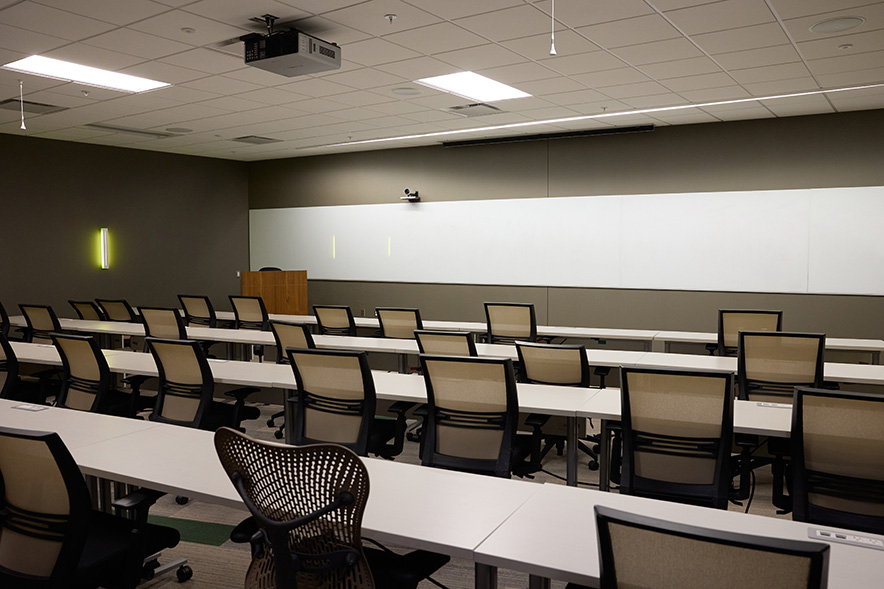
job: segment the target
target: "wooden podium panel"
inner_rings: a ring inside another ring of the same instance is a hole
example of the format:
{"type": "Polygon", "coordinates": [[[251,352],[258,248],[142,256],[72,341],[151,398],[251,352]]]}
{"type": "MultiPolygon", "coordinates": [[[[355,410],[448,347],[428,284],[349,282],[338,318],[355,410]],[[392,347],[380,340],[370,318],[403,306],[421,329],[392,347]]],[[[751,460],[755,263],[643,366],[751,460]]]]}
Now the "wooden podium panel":
{"type": "Polygon", "coordinates": [[[276,314],[308,315],[307,282],[307,271],[250,271],[241,273],[241,294],[245,296],[261,296],[269,313],[276,314]]]}

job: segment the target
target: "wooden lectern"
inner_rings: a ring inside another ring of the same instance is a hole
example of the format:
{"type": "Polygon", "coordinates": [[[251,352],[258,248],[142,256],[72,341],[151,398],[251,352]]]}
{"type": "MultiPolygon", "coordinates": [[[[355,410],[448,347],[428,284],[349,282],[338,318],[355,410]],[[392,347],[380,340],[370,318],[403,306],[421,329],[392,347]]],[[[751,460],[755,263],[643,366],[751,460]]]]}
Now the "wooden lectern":
{"type": "Polygon", "coordinates": [[[250,271],[241,273],[241,295],[246,296],[261,296],[269,313],[276,314],[308,315],[307,280],[307,271],[250,271]]]}

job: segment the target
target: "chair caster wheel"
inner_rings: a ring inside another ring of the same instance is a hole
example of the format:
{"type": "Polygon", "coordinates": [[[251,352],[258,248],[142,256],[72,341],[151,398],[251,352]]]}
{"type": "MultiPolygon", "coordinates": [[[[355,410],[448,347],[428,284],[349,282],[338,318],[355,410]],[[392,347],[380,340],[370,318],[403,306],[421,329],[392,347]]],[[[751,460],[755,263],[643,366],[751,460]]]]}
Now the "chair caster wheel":
{"type": "Polygon", "coordinates": [[[176,576],[179,583],[183,583],[193,577],[193,571],[191,567],[187,565],[181,565],[176,572],[176,576]]]}
{"type": "Polygon", "coordinates": [[[278,430],[274,432],[274,437],[277,439],[282,439],[284,436],[283,432],[278,430]]]}
{"type": "Polygon", "coordinates": [[[141,576],[144,580],[152,580],[155,576],[155,571],[160,565],[157,559],[154,559],[147,562],[143,565],[141,576]]]}
{"type": "Polygon", "coordinates": [[[178,505],[183,505],[187,504],[189,500],[187,497],[183,496],[176,496],[175,500],[178,505]]]}
{"type": "Polygon", "coordinates": [[[271,419],[268,419],[266,423],[268,427],[274,427],[274,421],[271,417],[271,419]]]}
{"type": "Polygon", "coordinates": [[[596,444],[595,443],[592,447],[593,452],[597,454],[599,454],[601,449],[600,450],[600,445],[596,444]]]}
{"type": "Polygon", "coordinates": [[[593,460],[588,463],[589,470],[593,471],[597,471],[599,468],[599,464],[597,461],[593,460]]]}

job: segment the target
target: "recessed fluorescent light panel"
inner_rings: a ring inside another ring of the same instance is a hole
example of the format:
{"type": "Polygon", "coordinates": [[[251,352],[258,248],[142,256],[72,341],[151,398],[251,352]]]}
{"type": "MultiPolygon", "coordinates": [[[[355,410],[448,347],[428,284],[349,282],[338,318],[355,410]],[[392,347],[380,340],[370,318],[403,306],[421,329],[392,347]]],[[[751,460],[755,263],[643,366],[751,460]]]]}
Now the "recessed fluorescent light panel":
{"type": "Polygon", "coordinates": [[[171,85],[166,83],[77,64],[40,56],[32,56],[2,66],[4,69],[67,81],[81,83],[86,85],[132,93],[139,93],[171,85]]]}
{"type": "Polygon", "coordinates": [[[492,102],[527,97],[532,95],[472,72],[462,72],[453,74],[444,75],[416,80],[417,83],[439,90],[480,102],[492,102]]]}

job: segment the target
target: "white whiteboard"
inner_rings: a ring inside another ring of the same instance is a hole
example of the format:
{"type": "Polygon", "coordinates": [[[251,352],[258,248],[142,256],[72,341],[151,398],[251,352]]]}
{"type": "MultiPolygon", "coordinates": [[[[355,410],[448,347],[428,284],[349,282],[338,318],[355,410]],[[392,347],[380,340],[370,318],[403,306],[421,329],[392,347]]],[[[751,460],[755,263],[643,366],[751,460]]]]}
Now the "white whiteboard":
{"type": "Polygon", "coordinates": [[[307,270],[310,279],[464,284],[809,293],[884,294],[884,238],[879,237],[884,220],[884,187],[818,189],[430,202],[250,210],[250,265],[253,270],[266,266],[307,270]]]}

